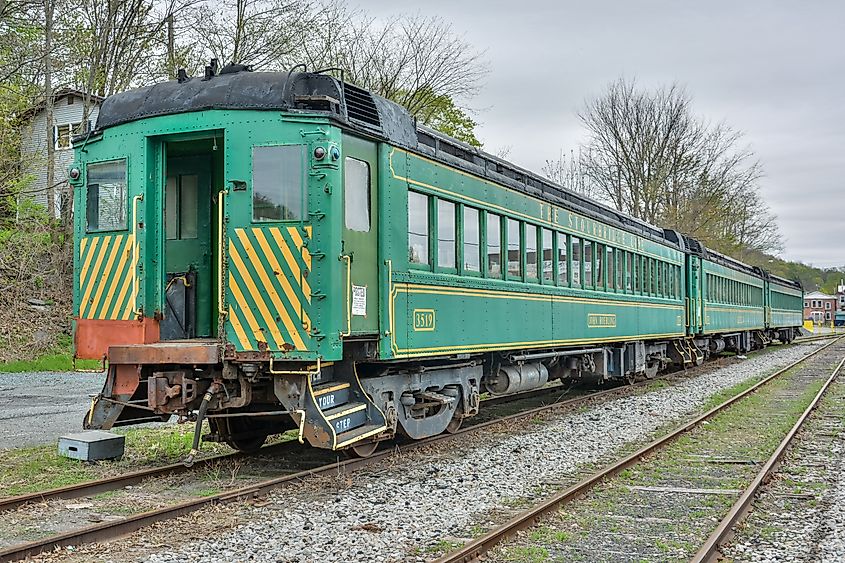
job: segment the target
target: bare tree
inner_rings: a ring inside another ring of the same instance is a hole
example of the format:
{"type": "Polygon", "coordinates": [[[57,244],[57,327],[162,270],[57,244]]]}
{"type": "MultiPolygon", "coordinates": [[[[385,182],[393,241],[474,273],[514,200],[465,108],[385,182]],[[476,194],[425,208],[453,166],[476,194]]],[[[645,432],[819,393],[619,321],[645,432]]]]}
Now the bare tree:
{"type": "Polygon", "coordinates": [[[349,81],[405,106],[415,116],[426,122],[442,109],[444,100],[467,100],[477,93],[488,70],[482,54],[455,32],[452,26],[438,17],[410,16],[396,16],[383,21],[376,20],[359,11],[350,11],[337,1],[322,7],[315,17],[315,22],[304,36],[300,47],[301,61],[313,68],[339,67],[344,70],[349,81]]]}
{"type": "Polygon", "coordinates": [[[249,64],[257,69],[276,70],[287,68],[295,64],[295,54],[302,37],[315,17],[311,6],[306,0],[224,0],[220,2],[206,2],[199,5],[189,16],[193,30],[191,40],[197,44],[196,55],[205,59],[216,58],[223,64],[232,63],[249,64]]]}
{"type": "Polygon", "coordinates": [[[723,251],[734,251],[748,245],[763,251],[775,250],[781,244],[777,227],[759,195],[760,165],[751,151],[741,146],[742,135],[723,123],[710,124],[693,115],[690,96],[681,87],[674,85],[650,91],[638,88],[634,81],[621,79],[609,85],[603,94],[588,102],[579,116],[589,134],[588,144],[578,163],[595,195],[621,210],[652,223],[686,232],[723,251]]]}

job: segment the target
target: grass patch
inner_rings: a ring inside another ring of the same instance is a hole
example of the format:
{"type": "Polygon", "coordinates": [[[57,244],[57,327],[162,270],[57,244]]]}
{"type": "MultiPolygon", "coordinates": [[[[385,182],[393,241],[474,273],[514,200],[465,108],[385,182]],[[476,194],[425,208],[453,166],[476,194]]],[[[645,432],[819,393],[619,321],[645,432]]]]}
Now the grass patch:
{"type": "Polygon", "coordinates": [[[549,559],[549,552],[545,548],[533,546],[513,546],[507,548],[503,555],[503,559],[510,562],[529,563],[543,563],[549,559]]]}
{"type": "MultiPolygon", "coordinates": [[[[151,428],[115,429],[114,432],[126,436],[126,449],[122,460],[87,463],[59,456],[55,444],[8,450],[4,450],[4,469],[0,474],[0,496],[11,496],[73,484],[143,468],[179,462],[190,452],[193,436],[193,425],[167,425],[161,427],[151,428]]],[[[203,455],[228,453],[232,451],[227,445],[213,443],[202,443],[203,455]]]]}
{"type": "MultiPolygon", "coordinates": [[[[37,358],[30,360],[20,360],[0,363],[0,373],[15,373],[35,371],[46,371],[65,372],[74,370],[73,361],[73,347],[70,335],[61,335],[57,346],[37,358]]],[[[75,368],[88,370],[101,368],[101,362],[94,360],[78,360],[75,368]]]]}

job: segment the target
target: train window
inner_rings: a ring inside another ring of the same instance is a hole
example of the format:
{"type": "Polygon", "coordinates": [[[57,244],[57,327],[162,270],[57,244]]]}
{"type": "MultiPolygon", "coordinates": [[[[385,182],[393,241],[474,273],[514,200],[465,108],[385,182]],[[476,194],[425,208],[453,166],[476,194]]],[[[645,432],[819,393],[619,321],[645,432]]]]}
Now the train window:
{"type": "Polygon", "coordinates": [[[253,146],[252,183],[253,221],[303,220],[306,216],[306,200],[304,192],[304,145],[280,145],[276,146],[253,146]]]}
{"type": "Polygon", "coordinates": [[[681,291],[681,267],[676,265],[675,270],[675,292],[676,298],[682,298],[681,291]]]}
{"type": "Polygon", "coordinates": [[[414,264],[429,265],[429,209],[428,196],[415,192],[409,191],[408,204],[408,230],[409,262],[414,264]]]}
{"type": "Polygon", "coordinates": [[[87,232],[123,230],[127,228],[127,196],[126,159],[92,164],[87,165],[87,192],[86,196],[87,226],[87,232]]]}
{"type": "Polygon", "coordinates": [[[521,246],[521,229],[519,221],[509,218],[507,218],[507,262],[508,276],[517,277],[521,277],[522,273],[521,246]]]}
{"type": "Polygon", "coordinates": [[[346,228],[352,230],[360,232],[370,232],[370,168],[368,163],[351,157],[346,157],[344,161],[344,211],[346,228]]]}
{"type": "Polygon", "coordinates": [[[568,250],[567,235],[562,233],[557,233],[557,253],[558,275],[558,285],[565,286],[569,286],[568,271],[568,259],[567,261],[568,250]]]}
{"type": "Polygon", "coordinates": [[[438,217],[437,232],[438,246],[437,263],[438,267],[456,269],[456,229],[455,204],[444,200],[437,200],[438,217]]]}
{"type": "Polygon", "coordinates": [[[632,293],[634,290],[634,254],[630,252],[626,252],[625,277],[625,288],[627,292],[632,293]]]}
{"type": "Polygon", "coordinates": [[[572,237],[571,242],[571,262],[572,266],[571,271],[572,287],[581,287],[581,277],[582,265],[581,261],[582,257],[581,246],[581,239],[576,237],[572,237]]]}
{"type": "Polygon", "coordinates": [[[480,272],[480,244],[479,211],[474,208],[465,206],[463,209],[463,233],[464,247],[463,258],[465,270],[473,272],[480,272]]]}
{"type": "Polygon", "coordinates": [[[583,266],[583,283],[584,287],[594,287],[593,270],[593,245],[591,241],[587,240],[582,240],[583,266]]]}
{"type": "Polygon", "coordinates": [[[487,271],[489,277],[493,277],[500,278],[502,274],[501,249],[501,218],[497,215],[488,213],[486,216],[487,220],[486,230],[487,248],[487,271]]]}
{"type": "Polygon", "coordinates": [[[198,175],[187,175],[168,176],[166,181],[165,196],[165,234],[167,240],[184,240],[197,238],[198,201],[198,175]]]}
{"type": "Polygon", "coordinates": [[[535,281],[538,277],[538,272],[537,263],[538,259],[537,252],[537,227],[533,225],[525,224],[525,231],[526,277],[535,281]]]}
{"type": "Polygon", "coordinates": [[[607,247],[606,271],[607,273],[607,289],[612,291],[615,287],[615,273],[616,269],[614,248],[610,247],[607,247]]]}
{"type": "Polygon", "coordinates": [[[595,285],[597,289],[604,290],[605,285],[604,276],[604,245],[600,244],[595,244],[595,285]]]}
{"type": "Polygon", "coordinates": [[[546,229],[542,229],[542,256],[541,260],[542,270],[542,278],[544,282],[554,282],[553,255],[553,233],[546,229]]]}

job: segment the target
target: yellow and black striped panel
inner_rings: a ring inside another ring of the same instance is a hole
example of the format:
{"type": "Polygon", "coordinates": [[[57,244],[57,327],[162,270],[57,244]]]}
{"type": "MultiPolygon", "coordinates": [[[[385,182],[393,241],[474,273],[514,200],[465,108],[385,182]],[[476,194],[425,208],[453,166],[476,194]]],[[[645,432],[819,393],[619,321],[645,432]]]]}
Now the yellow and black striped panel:
{"type": "Polygon", "coordinates": [[[134,270],[132,260],[134,237],[129,234],[110,234],[85,237],[81,239],[79,260],[80,268],[78,283],[79,307],[78,314],[79,318],[117,320],[131,320],[136,300],[133,281],[134,270]]]}
{"type": "Polygon", "coordinates": [[[310,237],[310,228],[288,227],[235,228],[228,245],[228,340],[239,346],[241,350],[256,350],[261,342],[266,343],[268,350],[288,350],[307,351],[309,347],[311,288],[307,278],[311,268],[311,257],[304,244],[304,237],[310,237]]]}

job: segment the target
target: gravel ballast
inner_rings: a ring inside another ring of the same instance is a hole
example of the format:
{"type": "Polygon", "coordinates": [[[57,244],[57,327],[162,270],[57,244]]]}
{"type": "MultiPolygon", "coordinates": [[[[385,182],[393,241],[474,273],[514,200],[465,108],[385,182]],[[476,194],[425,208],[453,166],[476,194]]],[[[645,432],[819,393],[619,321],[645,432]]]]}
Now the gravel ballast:
{"type": "Polygon", "coordinates": [[[778,470],[755,500],[749,518],[738,527],[737,533],[722,551],[733,561],[762,563],[783,562],[845,562],[845,431],[845,377],[841,376],[831,387],[792,444],[778,470]]]}
{"type": "Polygon", "coordinates": [[[148,556],[150,562],[243,560],[256,561],[370,561],[426,560],[442,546],[437,542],[469,536],[493,525],[491,514],[504,514],[552,491],[552,485],[571,479],[580,466],[612,457],[615,451],[634,441],[643,441],[659,428],[691,414],[717,392],[785,366],[817,348],[817,343],[768,352],[662,389],[608,401],[580,412],[566,414],[522,429],[518,434],[503,432],[471,436],[427,453],[412,453],[354,474],[316,480],[269,495],[267,504],[237,508],[240,525],[217,533],[206,541],[194,541],[148,556]]]}

